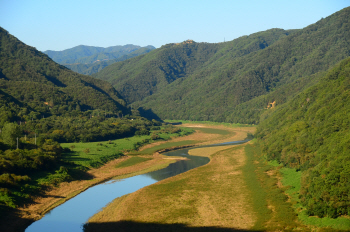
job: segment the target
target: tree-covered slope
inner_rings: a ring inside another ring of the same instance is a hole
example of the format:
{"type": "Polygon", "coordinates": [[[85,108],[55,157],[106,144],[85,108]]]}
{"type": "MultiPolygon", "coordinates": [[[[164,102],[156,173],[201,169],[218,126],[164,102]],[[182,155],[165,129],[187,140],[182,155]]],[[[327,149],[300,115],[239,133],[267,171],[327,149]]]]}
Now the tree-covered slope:
{"type": "Polygon", "coordinates": [[[94,76],[96,77],[111,82],[113,85],[125,98],[130,103],[143,100],[147,96],[153,95],[166,88],[170,84],[174,84],[167,89],[168,94],[175,91],[177,96],[181,96],[188,92],[182,90],[189,87],[188,83],[181,83],[187,80],[190,82],[191,87],[202,88],[202,84],[208,79],[210,74],[216,75],[222,71],[234,59],[248,55],[269,46],[282,37],[286,36],[289,32],[279,29],[273,29],[266,32],[257,33],[253,35],[242,37],[231,42],[214,44],[204,43],[197,43],[193,41],[187,41],[177,44],[168,44],[146,55],[115,64],[108,67],[94,76]]]}
{"type": "Polygon", "coordinates": [[[5,29],[0,28],[0,97],[2,111],[12,112],[18,116],[19,112],[23,110],[23,114],[28,114],[30,111],[39,112],[45,115],[59,114],[78,109],[78,110],[99,109],[113,112],[126,113],[128,110],[124,101],[113,87],[108,83],[88,76],[80,75],[54,62],[46,55],[38,51],[34,48],[26,45],[10,34],[5,29]]]}
{"type": "Polygon", "coordinates": [[[147,53],[156,48],[152,46],[141,47],[136,45],[129,44],[122,46],[114,46],[105,48],[101,47],[88,46],[82,45],[61,51],[53,51],[49,50],[44,52],[46,54],[56,62],[72,70],[81,74],[89,75],[97,72],[101,70],[105,67],[111,64],[116,62],[125,60],[139,55],[147,53]]]}
{"type": "Polygon", "coordinates": [[[263,150],[269,159],[275,159],[287,166],[303,170],[301,197],[302,202],[307,208],[310,215],[337,217],[341,215],[350,215],[350,132],[350,58],[347,58],[333,69],[315,85],[302,92],[286,103],[269,112],[266,118],[259,126],[257,134],[263,145],[263,150]]]}
{"type": "Polygon", "coordinates": [[[242,37],[229,42],[217,44],[171,44],[164,46],[145,55],[112,65],[95,75],[98,78],[109,81],[132,106],[151,110],[162,118],[179,119],[204,120],[250,123],[258,123],[259,117],[269,103],[276,101],[277,105],[286,101],[289,96],[296,93],[311,82],[315,82],[320,73],[326,70],[350,55],[350,35],[349,20],[350,8],[346,8],[301,30],[286,31],[279,29],[274,29],[242,37]]]}

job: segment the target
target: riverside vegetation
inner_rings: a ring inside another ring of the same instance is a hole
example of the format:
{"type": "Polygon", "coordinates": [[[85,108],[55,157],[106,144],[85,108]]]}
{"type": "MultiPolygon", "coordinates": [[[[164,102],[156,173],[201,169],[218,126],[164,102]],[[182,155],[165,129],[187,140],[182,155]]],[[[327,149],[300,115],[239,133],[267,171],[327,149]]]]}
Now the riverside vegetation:
{"type": "MultiPolygon", "coordinates": [[[[110,161],[124,156],[127,152],[135,156],[138,149],[146,144],[157,141],[164,141],[177,136],[182,136],[191,133],[191,129],[181,129],[167,125],[151,129],[152,134],[146,135],[138,135],[131,137],[100,142],[80,143],[67,143],[59,144],[49,139],[42,144],[36,146],[30,143],[20,143],[23,149],[9,150],[0,151],[1,163],[1,168],[0,183],[1,189],[0,206],[1,208],[0,221],[12,219],[8,217],[15,212],[13,209],[29,204],[32,204],[46,192],[58,186],[63,182],[73,182],[79,180],[90,180],[93,176],[88,171],[98,168],[110,161]]],[[[135,157],[128,160],[132,164],[122,163],[121,167],[134,165],[152,158],[135,157]]],[[[6,126],[10,125],[20,127],[14,124],[6,124],[6,126]]],[[[96,183],[90,181],[90,185],[96,183]]],[[[84,190],[83,187],[80,191],[84,190]]]]}

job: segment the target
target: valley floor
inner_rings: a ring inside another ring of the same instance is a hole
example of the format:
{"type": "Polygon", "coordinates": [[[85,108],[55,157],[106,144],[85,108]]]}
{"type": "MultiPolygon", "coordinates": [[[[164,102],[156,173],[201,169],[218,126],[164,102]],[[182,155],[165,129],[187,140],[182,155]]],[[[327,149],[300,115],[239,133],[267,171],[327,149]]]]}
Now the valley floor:
{"type": "Polygon", "coordinates": [[[190,150],[190,155],[210,156],[211,160],[209,164],[154,184],[129,195],[116,199],[103,210],[90,219],[87,231],[112,231],[116,228],[126,226],[125,231],[131,224],[135,227],[133,231],[137,231],[142,228],[150,224],[153,225],[150,230],[163,231],[165,226],[174,225],[172,231],[191,231],[190,228],[226,229],[235,230],[249,229],[253,227],[257,220],[252,204],[250,202],[249,190],[245,184],[242,170],[241,169],[246,160],[244,146],[231,146],[207,148],[201,148],[190,150]]]}
{"type": "MultiPolygon", "coordinates": [[[[158,182],[125,196],[116,199],[89,220],[85,227],[85,232],[96,231],[177,231],[187,231],[191,232],[204,231],[217,231],[221,232],[232,231],[338,231],[330,228],[320,228],[303,224],[299,219],[288,197],[285,193],[286,188],[280,182],[281,177],[278,170],[267,164],[261,156],[259,147],[254,140],[245,144],[206,148],[193,148],[188,152],[192,155],[210,157],[210,162],[206,165],[158,182]]],[[[248,132],[252,133],[255,128],[225,128],[235,131],[235,135],[220,139],[214,139],[206,142],[211,144],[244,139],[248,132]]],[[[196,125],[198,129],[209,125],[196,125]]]]}
{"type": "MultiPolygon", "coordinates": [[[[188,231],[192,232],[203,231],[295,231],[333,231],[304,225],[299,221],[290,201],[284,193],[285,188],[281,183],[278,171],[264,162],[260,157],[259,146],[253,141],[240,145],[231,145],[219,147],[199,148],[194,148],[189,151],[191,155],[210,157],[210,162],[206,165],[158,182],[125,196],[116,199],[95,215],[91,217],[85,227],[85,231],[188,231]]],[[[123,178],[140,174],[163,168],[177,159],[170,159],[158,152],[148,153],[162,147],[172,148],[181,144],[212,144],[246,139],[248,133],[254,133],[255,127],[230,127],[202,124],[184,124],[180,126],[192,127],[197,131],[189,136],[175,138],[169,141],[159,142],[144,146],[137,155],[146,158],[144,162],[137,163],[131,166],[118,165],[135,156],[135,154],[114,160],[97,169],[90,170],[91,179],[64,183],[48,192],[42,198],[38,198],[34,204],[20,210],[16,218],[12,217],[7,223],[6,231],[20,231],[33,221],[42,217],[44,213],[90,187],[114,177],[123,178]]]]}
{"type": "MultiPolygon", "coordinates": [[[[90,170],[87,174],[90,177],[86,180],[82,180],[62,183],[57,187],[53,188],[45,193],[42,197],[36,198],[32,204],[17,210],[1,221],[1,230],[10,232],[13,231],[23,231],[28,225],[44,216],[44,214],[53,208],[63,203],[88,188],[112,178],[123,178],[153,171],[165,167],[171,163],[176,161],[176,159],[169,159],[157,152],[156,152],[151,155],[143,154],[139,155],[150,159],[132,166],[117,168],[115,167],[133,156],[127,156],[114,160],[99,168],[90,170]]],[[[211,143],[211,141],[231,141],[230,138],[233,134],[231,133],[227,135],[213,134],[201,131],[197,131],[189,136],[175,138],[169,141],[158,142],[146,146],[141,149],[141,152],[148,149],[152,149],[152,147],[163,146],[166,144],[180,144],[184,142],[187,142],[200,144],[211,143]]],[[[241,131],[237,133],[240,137],[245,136],[245,132],[241,131]]],[[[247,128],[249,131],[255,128],[247,128]]],[[[223,128],[215,126],[215,128],[223,128]]]]}

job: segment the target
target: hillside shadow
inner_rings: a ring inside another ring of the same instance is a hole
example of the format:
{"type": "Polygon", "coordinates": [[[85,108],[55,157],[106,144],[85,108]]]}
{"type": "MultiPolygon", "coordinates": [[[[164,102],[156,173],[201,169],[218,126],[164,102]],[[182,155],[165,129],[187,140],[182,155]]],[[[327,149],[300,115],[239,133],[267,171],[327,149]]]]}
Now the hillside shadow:
{"type": "Polygon", "coordinates": [[[168,124],[175,125],[182,125],[182,122],[173,122],[169,123],[168,121],[168,124]]]}
{"type": "Polygon", "coordinates": [[[63,153],[63,159],[66,161],[87,161],[91,159],[85,158],[80,156],[79,153],[75,152],[71,152],[69,153],[63,153]]]}
{"type": "Polygon", "coordinates": [[[0,79],[9,80],[3,73],[1,68],[0,70],[0,79]]]}
{"type": "Polygon", "coordinates": [[[46,76],[45,74],[46,79],[51,82],[55,85],[59,87],[67,87],[67,85],[66,85],[56,78],[51,76],[46,76]]]}
{"type": "Polygon", "coordinates": [[[150,120],[154,119],[158,121],[163,121],[151,110],[153,109],[147,109],[147,110],[142,107],[139,107],[138,110],[141,116],[150,120]]]}
{"type": "Polygon", "coordinates": [[[254,231],[259,232],[256,230],[248,230],[232,228],[214,227],[216,226],[210,227],[190,227],[185,224],[175,223],[177,224],[169,224],[149,223],[129,221],[121,221],[119,222],[112,222],[92,223],[84,224],[83,229],[84,232],[91,232],[95,231],[104,232],[140,232],[138,231],[147,232],[205,232],[243,232],[254,231]]]}
{"type": "Polygon", "coordinates": [[[0,212],[1,210],[0,217],[0,231],[13,232],[24,232],[27,227],[34,222],[34,220],[26,218],[21,217],[20,215],[20,211],[15,209],[10,208],[6,208],[0,207],[0,212]]]}

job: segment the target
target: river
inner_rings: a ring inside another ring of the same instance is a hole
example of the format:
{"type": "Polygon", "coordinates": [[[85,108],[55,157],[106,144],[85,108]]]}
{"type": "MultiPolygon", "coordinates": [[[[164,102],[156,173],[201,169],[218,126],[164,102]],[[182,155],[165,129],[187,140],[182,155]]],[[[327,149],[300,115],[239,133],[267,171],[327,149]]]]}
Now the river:
{"type": "Polygon", "coordinates": [[[76,232],[83,232],[83,225],[87,222],[89,218],[95,214],[110,202],[119,197],[136,191],[144,187],[155,183],[161,180],[174,176],[192,169],[207,164],[210,158],[190,155],[187,153],[190,149],[207,147],[232,145],[247,142],[248,140],[243,141],[237,141],[219,144],[215,144],[170,151],[163,154],[169,156],[182,156],[188,158],[185,160],[180,160],[163,169],[132,177],[119,180],[111,180],[92,187],[83,192],[47,213],[43,218],[31,224],[24,232],[35,232],[42,231],[59,232],[63,231],[76,232]]]}

